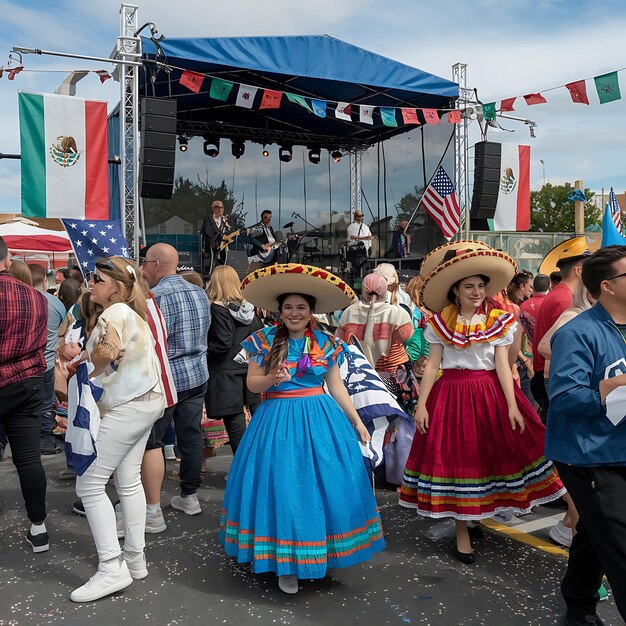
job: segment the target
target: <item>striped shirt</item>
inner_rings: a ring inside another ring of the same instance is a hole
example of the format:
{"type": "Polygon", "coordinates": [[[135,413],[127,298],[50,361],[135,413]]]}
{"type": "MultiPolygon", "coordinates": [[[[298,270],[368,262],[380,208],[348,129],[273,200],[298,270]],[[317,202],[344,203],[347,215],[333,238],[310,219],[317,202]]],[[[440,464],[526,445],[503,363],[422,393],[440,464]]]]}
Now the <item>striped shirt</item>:
{"type": "Polygon", "coordinates": [[[44,295],[9,275],[6,270],[0,273],[0,389],[42,373],[46,370],[44,351],[47,339],[48,304],[44,295]]]}
{"type": "Polygon", "coordinates": [[[170,275],[162,278],[151,291],[164,319],[167,335],[167,354],[177,392],[189,390],[204,384],[208,380],[207,353],[207,339],[210,322],[210,304],[207,296],[202,289],[186,281],[180,275],[170,275]]]}

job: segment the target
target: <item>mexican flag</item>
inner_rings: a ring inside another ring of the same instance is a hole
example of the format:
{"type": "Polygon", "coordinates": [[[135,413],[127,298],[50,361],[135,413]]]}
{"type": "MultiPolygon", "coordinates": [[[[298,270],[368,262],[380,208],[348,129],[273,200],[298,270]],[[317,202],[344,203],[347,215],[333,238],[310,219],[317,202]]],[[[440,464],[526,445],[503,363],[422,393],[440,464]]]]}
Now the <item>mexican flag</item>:
{"type": "Polygon", "coordinates": [[[497,203],[493,223],[493,231],[527,231],[530,227],[530,146],[511,144],[501,144],[500,177],[497,203]]]}
{"type": "Polygon", "coordinates": [[[107,106],[105,102],[88,101],[80,98],[48,94],[36,94],[19,92],[19,108],[21,159],[21,214],[30,217],[58,217],[82,219],[107,220],[109,215],[107,106]]]}

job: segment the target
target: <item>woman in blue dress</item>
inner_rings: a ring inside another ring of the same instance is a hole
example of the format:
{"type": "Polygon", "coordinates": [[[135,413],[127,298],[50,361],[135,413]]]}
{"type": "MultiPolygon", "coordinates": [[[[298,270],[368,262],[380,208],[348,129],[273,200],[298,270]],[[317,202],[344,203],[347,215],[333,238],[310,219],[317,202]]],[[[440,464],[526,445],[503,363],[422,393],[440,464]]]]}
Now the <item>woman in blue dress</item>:
{"type": "Polygon", "coordinates": [[[324,313],[347,306],[354,295],[351,289],[334,275],[314,267],[292,264],[280,264],[257,270],[245,279],[242,286],[246,299],[255,305],[281,313],[278,326],[259,330],[242,343],[249,359],[247,383],[251,391],[266,394],[242,439],[230,470],[221,516],[220,537],[227,554],[242,562],[251,562],[255,573],[273,572],[278,576],[280,589],[286,593],[298,593],[298,579],[324,578],[328,568],[341,568],[365,561],[384,548],[383,533],[375,499],[358,443],[369,441],[369,435],[350,400],[338,370],[347,347],[316,327],[314,312],[324,313]]]}

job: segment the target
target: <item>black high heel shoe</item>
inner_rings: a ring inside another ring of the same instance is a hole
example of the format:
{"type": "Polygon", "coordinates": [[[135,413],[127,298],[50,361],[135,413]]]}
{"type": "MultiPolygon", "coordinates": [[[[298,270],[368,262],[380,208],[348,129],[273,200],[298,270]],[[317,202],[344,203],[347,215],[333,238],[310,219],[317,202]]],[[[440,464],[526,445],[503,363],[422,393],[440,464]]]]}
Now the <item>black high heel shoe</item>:
{"type": "Polygon", "coordinates": [[[454,554],[457,559],[463,563],[467,565],[473,564],[475,561],[475,556],[474,552],[468,553],[464,553],[459,551],[455,546],[454,550],[454,554]]]}
{"type": "Polygon", "coordinates": [[[482,525],[478,523],[472,526],[468,525],[468,533],[471,539],[483,539],[485,536],[482,525]]]}

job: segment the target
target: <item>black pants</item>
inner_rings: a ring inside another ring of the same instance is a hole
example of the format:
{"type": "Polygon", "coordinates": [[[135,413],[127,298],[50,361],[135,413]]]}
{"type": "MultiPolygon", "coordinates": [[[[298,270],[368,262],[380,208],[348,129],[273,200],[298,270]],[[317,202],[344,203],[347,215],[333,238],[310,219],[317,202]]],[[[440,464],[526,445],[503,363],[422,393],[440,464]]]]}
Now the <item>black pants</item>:
{"type": "MultiPolygon", "coordinates": [[[[246,424],[244,412],[240,411],[239,413],[220,416],[215,418],[224,420],[224,425],[228,434],[230,446],[234,457],[241,440],[246,429],[246,424]]],[[[247,394],[253,397],[248,399],[248,409],[252,416],[259,404],[258,394],[247,394]]]]}
{"type": "Polygon", "coordinates": [[[28,517],[31,522],[42,522],[46,516],[46,478],[40,455],[40,442],[41,424],[44,396],[44,375],[37,375],[0,389],[0,419],[11,449],[13,461],[17,471],[28,517]]]}
{"type": "Polygon", "coordinates": [[[200,474],[202,463],[202,443],[200,426],[202,418],[202,407],[207,384],[205,383],[197,387],[184,391],[178,391],[178,401],[176,405],[167,409],[164,414],[154,425],[146,445],[146,449],[163,448],[165,437],[169,424],[173,420],[176,436],[177,446],[181,456],[180,470],[179,471],[181,492],[184,496],[195,494],[201,482],[200,474]]]}
{"type": "Polygon", "coordinates": [[[549,400],[544,381],[544,371],[536,371],[530,382],[530,390],[534,399],[538,403],[539,407],[538,413],[543,423],[546,423],[549,405],[549,400]]]}
{"type": "Polygon", "coordinates": [[[562,584],[562,593],[570,613],[579,618],[595,613],[597,597],[596,593],[605,573],[611,586],[615,601],[622,618],[626,619],[626,467],[614,467],[602,466],[590,467],[572,466],[557,462],[556,466],[562,481],[573,499],[580,517],[569,553],[568,568],[562,584]]]}

